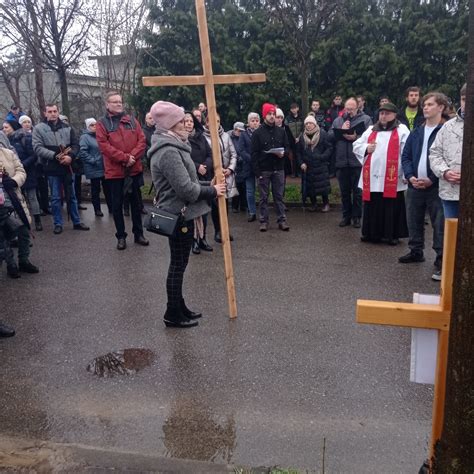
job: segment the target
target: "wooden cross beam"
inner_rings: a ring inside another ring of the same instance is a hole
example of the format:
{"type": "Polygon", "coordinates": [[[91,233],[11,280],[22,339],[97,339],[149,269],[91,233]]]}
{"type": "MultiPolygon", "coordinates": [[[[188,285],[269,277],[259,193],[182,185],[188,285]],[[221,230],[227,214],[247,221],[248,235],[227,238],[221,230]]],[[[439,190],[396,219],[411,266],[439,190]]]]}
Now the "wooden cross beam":
{"type": "Polygon", "coordinates": [[[360,323],[376,324],[431,329],[438,329],[438,342],[432,420],[432,429],[430,451],[430,461],[433,457],[436,443],[441,437],[444,415],[444,406],[446,386],[446,377],[450,321],[452,306],[452,293],[457,230],[457,219],[446,219],[445,224],[440,305],[402,303],[364,300],[357,300],[356,320],[360,323]]]}
{"type": "MultiPolygon", "coordinates": [[[[213,75],[210,47],[204,0],[195,0],[203,71],[203,75],[193,76],[177,76],[143,77],[143,86],[191,86],[204,85],[208,110],[209,124],[214,170],[218,183],[223,181],[219,141],[217,125],[217,116],[214,84],[232,84],[265,82],[266,78],[265,74],[213,75]]],[[[237,311],[234,278],[229,233],[225,196],[221,196],[218,201],[219,205],[219,212],[227,288],[229,311],[230,318],[237,318],[237,311]]]]}

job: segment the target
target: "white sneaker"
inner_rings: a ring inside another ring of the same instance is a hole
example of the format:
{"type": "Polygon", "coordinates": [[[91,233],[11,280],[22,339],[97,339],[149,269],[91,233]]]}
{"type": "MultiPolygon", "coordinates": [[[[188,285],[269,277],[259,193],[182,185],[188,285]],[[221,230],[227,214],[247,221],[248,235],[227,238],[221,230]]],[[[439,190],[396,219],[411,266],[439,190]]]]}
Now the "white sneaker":
{"type": "Polygon", "coordinates": [[[432,275],[432,280],[437,281],[441,281],[442,277],[442,275],[441,270],[436,270],[432,275]]]}

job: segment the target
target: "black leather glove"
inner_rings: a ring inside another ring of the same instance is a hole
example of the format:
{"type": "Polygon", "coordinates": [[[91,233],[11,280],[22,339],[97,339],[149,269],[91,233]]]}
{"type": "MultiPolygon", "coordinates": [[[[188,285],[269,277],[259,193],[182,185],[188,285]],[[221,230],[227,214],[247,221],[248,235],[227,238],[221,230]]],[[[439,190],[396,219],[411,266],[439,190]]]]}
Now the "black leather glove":
{"type": "Polygon", "coordinates": [[[2,181],[2,183],[5,189],[14,189],[18,187],[18,186],[17,182],[10,177],[8,176],[3,176],[2,181]]]}

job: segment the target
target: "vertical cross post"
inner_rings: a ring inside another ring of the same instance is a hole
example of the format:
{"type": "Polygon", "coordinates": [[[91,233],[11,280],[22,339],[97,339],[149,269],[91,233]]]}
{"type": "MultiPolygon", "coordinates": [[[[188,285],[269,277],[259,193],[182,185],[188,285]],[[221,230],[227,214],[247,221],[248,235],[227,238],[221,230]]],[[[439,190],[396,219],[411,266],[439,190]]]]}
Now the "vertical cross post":
{"type": "MultiPolygon", "coordinates": [[[[172,86],[183,85],[190,86],[204,84],[208,109],[209,125],[213,162],[216,180],[220,183],[224,181],[217,124],[217,115],[214,84],[231,84],[265,82],[266,78],[264,74],[213,75],[210,47],[204,0],[195,0],[203,70],[203,75],[197,76],[159,76],[143,77],[143,85],[148,86],[172,86]]],[[[218,200],[222,242],[224,257],[225,274],[230,318],[233,319],[237,317],[237,312],[234,277],[228,224],[226,199],[223,195],[218,200]]]]}
{"type": "Polygon", "coordinates": [[[400,303],[396,303],[380,301],[358,300],[357,305],[356,320],[360,323],[377,324],[417,328],[438,329],[438,342],[434,394],[432,417],[432,430],[430,448],[430,460],[433,456],[436,443],[441,437],[444,418],[444,407],[446,388],[446,381],[449,335],[449,327],[452,305],[452,292],[457,232],[457,219],[446,219],[445,224],[441,289],[440,305],[400,303]]]}
{"type": "MultiPolygon", "coordinates": [[[[218,181],[223,180],[222,162],[221,158],[217,125],[217,115],[210,47],[204,0],[196,0],[196,9],[201,52],[202,60],[203,74],[205,82],[205,91],[208,110],[209,126],[211,137],[213,162],[215,175],[218,181]]],[[[227,205],[225,196],[218,197],[220,226],[224,256],[225,277],[226,281],[228,299],[229,313],[230,319],[237,318],[237,312],[234,277],[229,232],[227,212],[227,205]]]]}

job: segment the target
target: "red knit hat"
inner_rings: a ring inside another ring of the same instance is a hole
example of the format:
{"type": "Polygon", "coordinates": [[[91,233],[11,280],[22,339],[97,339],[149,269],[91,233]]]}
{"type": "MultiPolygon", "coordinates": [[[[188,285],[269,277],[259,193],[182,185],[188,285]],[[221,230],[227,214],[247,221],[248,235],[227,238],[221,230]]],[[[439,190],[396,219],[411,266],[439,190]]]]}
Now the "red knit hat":
{"type": "Polygon", "coordinates": [[[267,115],[267,114],[271,112],[276,113],[276,106],[270,103],[264,103],[262,107],[262,115],[263,119],[265,119],[267,115]]]}

